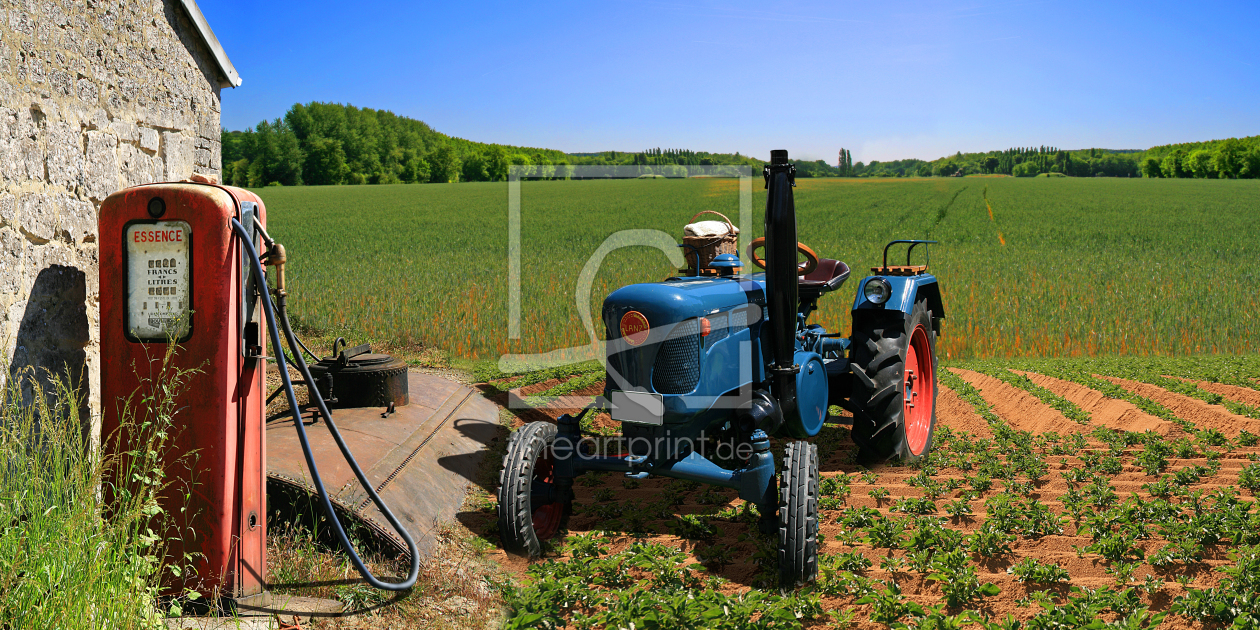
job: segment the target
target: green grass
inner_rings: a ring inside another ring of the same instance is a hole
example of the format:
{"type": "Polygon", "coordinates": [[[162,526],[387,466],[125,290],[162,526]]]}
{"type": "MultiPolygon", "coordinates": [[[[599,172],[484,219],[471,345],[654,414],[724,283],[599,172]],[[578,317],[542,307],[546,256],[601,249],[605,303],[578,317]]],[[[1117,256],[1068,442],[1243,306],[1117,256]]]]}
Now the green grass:
{"type": "Polygon", "coordinates": [[[160,537],[177,515],[163,513],[158,501],[159,494],[182,491],[162,475],[166,439],[175,411],[174,400],[186,385],[188,375],[164,368],[134,400],[134,415],[124,420],[124,429],[135,438],[134,447],[116,458],[102,460],[88,443],[79,413],[80,401],[65,377],[39,378],[27,371],[16,373],[0,391],[0,628],[162,628],[161,614],[179,611],[179,606],[159,599],[162,577],[184,571],[193,559],[164,557],[165,541],[160,537]],[[28,383],[33,394],[23,401],[21,384],[28,383]],[[107,507],[101,496],[113,497],[107,507]]]}
{"type": "MultiPolygon", "coordinates": [[[[942,358],[1242,353],[1260,350],[1260,318],[1256,318],[1260,228],[1253,211],[1260,203],[1260,181],[982,178],[953,180],[800,180],[796,195],[800,239],[822,255],[847,261],[856,273],[844,289],[823,300],[815,321],[846,332],[856,279],[879,262],[882,245],[894,238],[933,238],[932,269],[942,281],[947,318],[940,346],[942,358]]],[[[271,188],[258,191],[268,205],[270,232],[288,247],[292,310],[311,329],[441,349],[456,358],[487,359],[503,353],[544,351],[589,343],[573,297],[578,272],[606,237],[622,229],[659,229],[679,238],[683,224],[700,209],[720,210],[734,219],[738,212],[737,180],[526,181],[522,186],[522,340],[507,339],[507,185],[500,183],[458,185],[271,188]]],[[[667,260],[655,249],[637,248],[616,251],[605,260],[594,284],[592,310],[600,337],[599,304],[607,293],[627,283],[657,281],[672,273],[667,260]]],[[[759,224],[765,201],[760,179],[753,182],[754,223],[759,224]]]]}

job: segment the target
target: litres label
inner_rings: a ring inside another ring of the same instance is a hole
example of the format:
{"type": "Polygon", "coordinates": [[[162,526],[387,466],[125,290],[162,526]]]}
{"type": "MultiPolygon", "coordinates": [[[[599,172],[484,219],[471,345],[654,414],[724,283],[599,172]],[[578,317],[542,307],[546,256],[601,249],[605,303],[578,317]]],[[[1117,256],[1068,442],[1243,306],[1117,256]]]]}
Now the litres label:
{"type": "Polygon", "coordinates": [[[639,346],[645,342],[650,332],[650,326],[645,316],[641,313],[637,311],[629,311],[620,319],[620,329],[621,335],[630,346],[639,346]]]}
{"type": "Polygon", "coordinates": [[[185,338],[190,330],[189,272],[191,235],[189,223],[182,221],[164,221],[154,223],[132,224],[125,233],[128,278],[127,331],[137,339],[161,341],[185,338]]]}

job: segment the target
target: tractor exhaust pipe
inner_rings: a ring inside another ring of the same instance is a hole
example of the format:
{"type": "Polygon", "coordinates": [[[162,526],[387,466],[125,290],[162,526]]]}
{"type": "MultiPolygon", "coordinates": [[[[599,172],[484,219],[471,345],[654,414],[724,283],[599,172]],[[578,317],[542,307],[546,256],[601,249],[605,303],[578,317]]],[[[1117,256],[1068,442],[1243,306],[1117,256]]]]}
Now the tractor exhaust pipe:
{"type": "Polygon", "coordinates": [[[771,346],[773,362],[770,367],[772,391],[785,417],[795,415],[797,407],[796,376],[800,369],[794,362],[798,302],[797,227],[792,189],[795,185],[795,166],[789,163],[787,150],[771,150],[771,163],[762,170],[768,192],[765,215],[766,277],[771,346]]]}

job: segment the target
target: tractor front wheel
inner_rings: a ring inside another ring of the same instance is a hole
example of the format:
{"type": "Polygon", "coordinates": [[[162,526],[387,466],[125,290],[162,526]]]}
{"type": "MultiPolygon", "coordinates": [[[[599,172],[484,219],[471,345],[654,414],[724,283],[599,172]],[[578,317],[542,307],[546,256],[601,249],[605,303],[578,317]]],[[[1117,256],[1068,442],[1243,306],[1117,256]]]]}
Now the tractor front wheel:
{"type": "Polygon", "coordinates": [[[858,389],[853,398],[855,409],[853,435],[865,459],[882,461],[896,457],[907,463],[919,460],[930,451],[934,429],[937,386],[936,324],[925,300],[918,300],[909,316],[900,314],[865,313],[863,319],[854,321],[853,363],[863,369],[874,386],[872,390],[858,389]]]}
{"type": "Polygon", "coordinates": [[[551,496],[555,487],[554,466],[552,446],[557,434],[557,426],[547,422],[532,422],[514,432],[510,438],[501,473],[498,499],[500,537],[506,552],[533,558],[542,555],[542,542],[554,537],[571,511],[571,501],[555,501],[551,496]]]}
{"type": "Polygon", "coordinates": [[[778,550],[781,588],[787,589],[816,580],[817,575],[818,553],[817,545],[818,525],[818,494],[819,480],[817,446],[796,440],[785,445],[784,466],[780,476],[779,491],[779,531],[778,550]]]}

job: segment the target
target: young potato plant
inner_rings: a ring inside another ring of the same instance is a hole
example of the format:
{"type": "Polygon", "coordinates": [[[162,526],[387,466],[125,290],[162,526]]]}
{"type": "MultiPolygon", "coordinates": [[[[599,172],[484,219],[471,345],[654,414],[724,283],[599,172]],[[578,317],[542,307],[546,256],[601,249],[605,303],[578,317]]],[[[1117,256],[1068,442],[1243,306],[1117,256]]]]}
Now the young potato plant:
{"type": "Polygon", "coordinates": [[[1082,460],[1087,470],[1106,475],[1115,475],[1120,473],[1123,469],[1123,465],[1119,457],[1113,454],[1104,455],[1096,451],[1086,451],[1081,454],[1082,460]]]}
{"type": "Polygon", "coordinates": [[[932,564],[933,573],[927,575],[928,580],[940,582],[940,587],[949,607],[963,607],[978,598],[994,596],[1000,594],[1000,588],[991,583],[980,583],[975,567],[970,565],[962,548],[938,554],[932,564]]]}
{"type": "Polygon", "coordinates": [[[1168,457],[1172,452],[1172,448],[1162,440],[1156,441],[1146,441],[1145,448],[1137,456],[1135,462],[1150,476],[1157,476],[1168,467],[1168,457]]]}
{"type": "MultiPolygon", "coordinates": [[[[828,476],[820,479],[818,492],[821,498],[832,498],[837,504],[843,504],[851,492],[850,482],[848,476],[843,475],[828,476]]],[[[839,509],[837,508],[827,508],[830,509],[839,509]]]]}
{"type": "Polygon", "coordinates": [[[1133,581],[1133,576],[1140,563],[1136,562],[1117,562],[1107,567],[1106,572],[1115,577],[1117,587],[1121,587],[1133,581]]]}
{"type": "Polygon", "coordinates": [[[862,506],[852,506],[844,509],[835,522],[843,525],[848,529],[856,530],[868,528],[883,517],[879,511],[873,508],[862,506]]]}
{"type": "Polygon", "coordinates": [[[872,545],[876,548],[897,549],[901,547],[903,534],[905,527],[903,522],[899,519],[884,517],[876,521],[866,529],[867,533],[872,545]]]}
{"type": "Polygon", "coordinates": [[[881,569],[890,573],[897,573],[903,571],[907,566],[907,562],[904,557],[890,556],[886,556],[880,559],[880,567],[881,569]]]}
{"type": "Polygon", "coordinates": [[[1081,550],[1087,553],[1095,553],[1112,563],[1119,563],[1144,560],[1145,554],[1142,548],[1134,545],[1135,537],[1132,532],[1111,532],[1098,537],[1096,541],[1081,550]]]}
{"type": "Polygon", "coordinates": [[[1234,440],[1235,445],[1239,447],[1251,447],[1260,444],[1260,436],[1243,429],[1234,440]]]}
{"type": "Polygon", "coordinates": [[[1033,499],[1022,500],[1009,494],[999,494],[985,501],[988,514],[985,525],[1007,533],[1017,533],[1032,538],[1061,533],[1063,518],[1057,515],[1043,504],[1033,499]]]}
{"type": "Polygon", "coordinates": [[[923,515],[936,513],[937,509],[933,500],[925,497],[905,497],[896,500],[890,510],[914,515],[923,515]]]}
{"type": "Polygon", "coordinates": [[[1026,557],[1015,565],[1007,569],[1007,573],[1015,575],[1020,582],[1042,584],[1051,584],[1066,583],[1071,579],[1067,570],[1056,564],[1042,562],[1034,558],[1026,557]]]}
{"type": "Polygon", "coordinates": [[[966,545],[968,550],[987,558],[999,558],[1012,553],[1011,543],[1016,540],[1016,536],[991,526],[987,522],[982,527],[966,537],[966,545]]]}
{"type": "Polygon", "coordinates": [[[873,562],[860,552],[856,551],[836,554],[824,554],[820,559],[820,566],[825,564],[835,570],[844,572],[855,573],[863,572],[873,566],[873,562]]]}
{"type": "Polygon", "coordinates": [[[680,538],[710,541],[722,534],[721,529],[702,518],[689,514],[677,518],[669,525],[671,533],[680,538]]]}
{"type": "Polygon", "coordinates": [[[884,487],[875,487],[867,493],[875,500],[877,505],[880,505],[890,494],[889,490],[884,487]]]}
{"type": "Polygon", "coordinates": [[[898,584],[894,581],[884,581],[884,588],[865,595],[857,600],[856,604],[870,604],[872,608],[871,620],[877,622],[890,625],[898,622],[907,616],[922,617],[925,612],[922,606],[904,597],[898,584]]]}
{"type": "Polygon", "coordinates": [[[963,498],[946,503],[944,507],[947,514],[956,522],[966,518],[974,512],[969,502],[963,498]]]}
{"type": "Polygon", "coordinates": [[[942,551],[960,548],[965,536],[959,531],[945,527],[943,519],[937,517],[921,516],[916,519],[909,538],[904,545],[905,549],[915,551],[928,551],[935,553],[942,551]]]}
{"type": "Polygon", "coordinates": [[[1253,496],[1260,496],[1260,464],[1253,463],[1244,466],[1239,473],[1238,482],[1239,486],[1251,492],[1253,496]]]}

